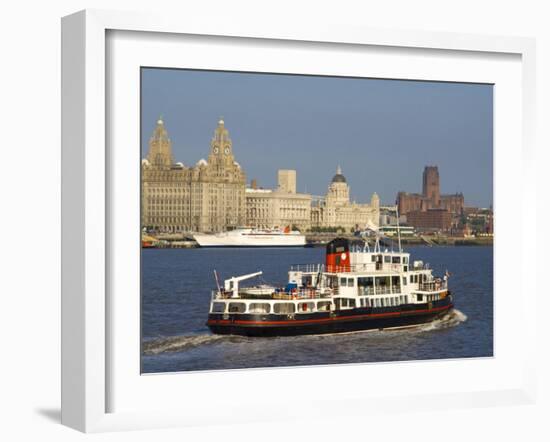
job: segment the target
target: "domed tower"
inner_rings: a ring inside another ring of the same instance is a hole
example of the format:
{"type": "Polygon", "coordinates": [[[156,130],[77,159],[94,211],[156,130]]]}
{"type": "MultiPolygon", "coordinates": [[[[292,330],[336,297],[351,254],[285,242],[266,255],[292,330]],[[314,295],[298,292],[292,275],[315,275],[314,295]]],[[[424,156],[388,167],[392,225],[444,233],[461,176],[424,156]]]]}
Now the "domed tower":
{"type": "Polygon", "coordinates": [[[147,158],[149,165],[159,168],[169,168],[173,163],[173,159],[171,147],[171,142],[169,138],[161,116],[157,122],[157,125],[149,141],[149,150],[147,158]]]}
{"type": "Polygon", "coordinates": [[[229,133],[222,118],[218,121],[218,125],[215,130],[214,135],[211,141],[211,147],[208,162],[210,165],[222,168],[227,167],[233,167],[235,160],[232,147],[232,142],[229,136],[229,133]]]}
{"type": "Polygon", "coordinates": [[[343,176],[342,171],[340,166],[338,166],[335,174],[332,180],[328,190],[327,196],[327,200],[335,204],[345,204],[349,203],[349,187],[346,178],[343,176]]]}

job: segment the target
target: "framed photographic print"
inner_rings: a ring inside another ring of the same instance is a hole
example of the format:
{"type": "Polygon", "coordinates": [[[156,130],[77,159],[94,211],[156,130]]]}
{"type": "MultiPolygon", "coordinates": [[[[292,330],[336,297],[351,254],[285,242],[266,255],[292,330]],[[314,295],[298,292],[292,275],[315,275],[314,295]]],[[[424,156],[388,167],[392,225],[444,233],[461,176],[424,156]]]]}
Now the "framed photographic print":
{"type": "Polygon", "coordinates": [[[532,150],[533,41],[526,39],[343,28],[258,28],[235,22],[220,25],[203,21],[86,10],[63,19],[63,423],[84,431],[200,424],[351,414],[433,407],[446,408],[532,401],[534,376],[530,351],[535,324],[520,314],[534,283],[524,266],[534,246],[523,240],[517,250],[515,285],[510,283],[510,253],[505,251],[506,231],[513,229],[523,238],[527,218],[517,205],[529,204],[535,195],[507,178],[516,175],[528,183],[532,150]],[[246,407],[247,413],[227,414],[224,409],[246,407]],[[254,392],[255,407],[249,407],[247,391],[254,392]]]}
{"type": "Polygon", "coordinates": [[[493,85],[330,76],[193,70],[142,67],[141,73],[142,239],[141,274],[142,373],[222,369],[493,356],[492,199],[493,85]],[[465,193],[442,194],[440,187],[450,180],[465,193]],[[422,192],[398,192],[399,188],[415,189],[422,181],[422,192]],[[446,328],[446,333],[427,332],[446,328]]]}

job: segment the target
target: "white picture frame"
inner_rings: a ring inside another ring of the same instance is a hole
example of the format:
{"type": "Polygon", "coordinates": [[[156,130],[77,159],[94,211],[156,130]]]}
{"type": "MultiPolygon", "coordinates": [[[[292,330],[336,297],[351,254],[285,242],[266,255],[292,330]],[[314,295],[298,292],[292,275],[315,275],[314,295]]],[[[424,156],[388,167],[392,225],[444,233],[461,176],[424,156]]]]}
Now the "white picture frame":
{"type": "MultiPolygon", "coordinates": [[[[111,267],[114,257],[111,245],[117,230],[111,226],[113,213],[112,180],[116,178],[118,164],[107,148],[112,136],[107,130],[106,121],[111,118],[107,97],[109,93],[108,56],[118,56],[108,50],[107,34],[111,32],[128,33],[141,32],[154,37],[214,36],[228,42],[240,40],[286,45],[328,45],[337,49],[370,47],[382,53],[398,48],[402,50],[428,50],[435,59],[450,54],[469,54],[481,61],[492,54],[514,57],[520,69],[519,90],[511,91],[521,109],[511,109],[509,124],[514,123],[512,139],[518,141],[515,153],[507,167],[514,167],[513,159],[520,160],[525,184],[514,192],[524,206],[535,207],[534,174],[530,172],[534,160],[535,50],[534,40],[526,38],[368,29],[323,24],[299,26],[240,21],[221,22],[193,17],[175,17],[92,10],[87,10],[65,17],[62,22],[62,390],[62,423],[85,432],[195,425],[207,425],[212,422],[242,422],[291,418],[298,416],[295,410],[278,406],[257,408],[245,416],[235,417],[207,408],[198,395],[207,393],[204,388],[219,389],[221,376],[212,373],[190,374],[185,379],[174,376],[155,376],[146,389],[161,382],[163,388],[182,388],[189,393],[182,401],[191,401],[194,405],[177,407],[169,400],[161,407],[113,408],[110,397],[114,388],[113,379],[122,379],[112,374],[118,369],[111,339],[117,318],[108,292],[113,289],[111,267]],[[202,386],[203,390],[191,389],[190,383],[202,386]]],[[[535,395],[535,322],[519,315],[522,352],[510,378],[485,388],[474,382],[471,388],[464,386],[456,391],[434,390],[423,395],[395,390],[369,395],[359,388],[353,395],[310,396],[307,411],[299,411],[304,418],[325,415],[324,406],[331,401],[338,401],[338,413],[365,414],[381,411],[408,411],[413,403],[415,409],[447,408],[533,403],[535,395]]],[[[325,375],[360,376],[363,369],[391,371],[392,364],[358,364],[349,366],[320,367],[325,375]]],[[[517,254],[521,263],[521,275],[527,275],[528,256],[536,256],[534,241],[520,241],[527,234],[520,227],[517,254]]],[[[254,375],[268,379],[283,378],[288,382],[305,375],[297,369],[254,370],[254,375]]],[[[495,204],[496,222],[495,254],[505,253],[504,247],[499,250],[498,234],[511,220],[498,217],[512,212],[512,208],[495,204]]],[[[528,304],[527,293],[536,293],[536,281],[525,279],[517,298],[522,308],[528,304]]],[[[401,370],[419,373],[434,369],[431,364],[401,364],[401,370]]],[[[222,375],[235,381],[252,375],[245,370],[238,370],[222,375]]],[[[491,370],[491,366],[482,361],[479,365],[469,364],[470,374],[491,370]]],[[[501,191],[498,179],[503,173],[496,164],[495,172],[496,194],[501,191]]],[[[459,361],[446,361],[458,371],[466,367],[459,361]]],[[[518,211],[521,224],[528,222],[526,211],[518,211]]],[[[496,268],[495,289],[503,275],[496,268]]],[[[505,337],[495,333],[495,341],[505,337]]],[[[503,140],[497,138],[494,150],[503,140]]],[[[418,79],[423,79],[420,65],[418,79]]]]}

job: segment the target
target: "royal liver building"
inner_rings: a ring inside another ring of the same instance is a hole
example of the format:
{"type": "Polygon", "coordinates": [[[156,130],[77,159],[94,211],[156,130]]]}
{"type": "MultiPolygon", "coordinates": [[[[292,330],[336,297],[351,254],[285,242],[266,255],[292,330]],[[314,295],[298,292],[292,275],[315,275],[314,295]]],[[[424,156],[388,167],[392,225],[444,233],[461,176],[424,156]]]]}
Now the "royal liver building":
{"type": "Polygon", "coordinates": [[[210,144],[210,152],[207,160],[201,159],[194,167],[187,167],[181,163],[175,163],[172,155],[171,142],[162,119],[159,119],[150,141],[147,159],[142,160],[142,227],[161,232],[188,232],[192,231],[209,232],[223,231],[230,227],[234,227],[245,224],[245,188],[246,178],[244,172],[235,160],[231,140],[223,120],[219,121],[210,144]]]}

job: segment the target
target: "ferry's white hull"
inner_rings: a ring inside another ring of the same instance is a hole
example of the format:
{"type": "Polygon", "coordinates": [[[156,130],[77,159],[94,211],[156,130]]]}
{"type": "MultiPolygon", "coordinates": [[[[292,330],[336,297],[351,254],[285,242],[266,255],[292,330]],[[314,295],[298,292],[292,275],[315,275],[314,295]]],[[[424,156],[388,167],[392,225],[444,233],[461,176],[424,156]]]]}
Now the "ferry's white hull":
{"type": "Polygon", "coordinates": [[[305,236],[300,234],[275,234],[245,235],[228,233],[227,232],[216,234],[195,234],[194,238],[201,247],[303,247],[306,243],[305,236]]]}

